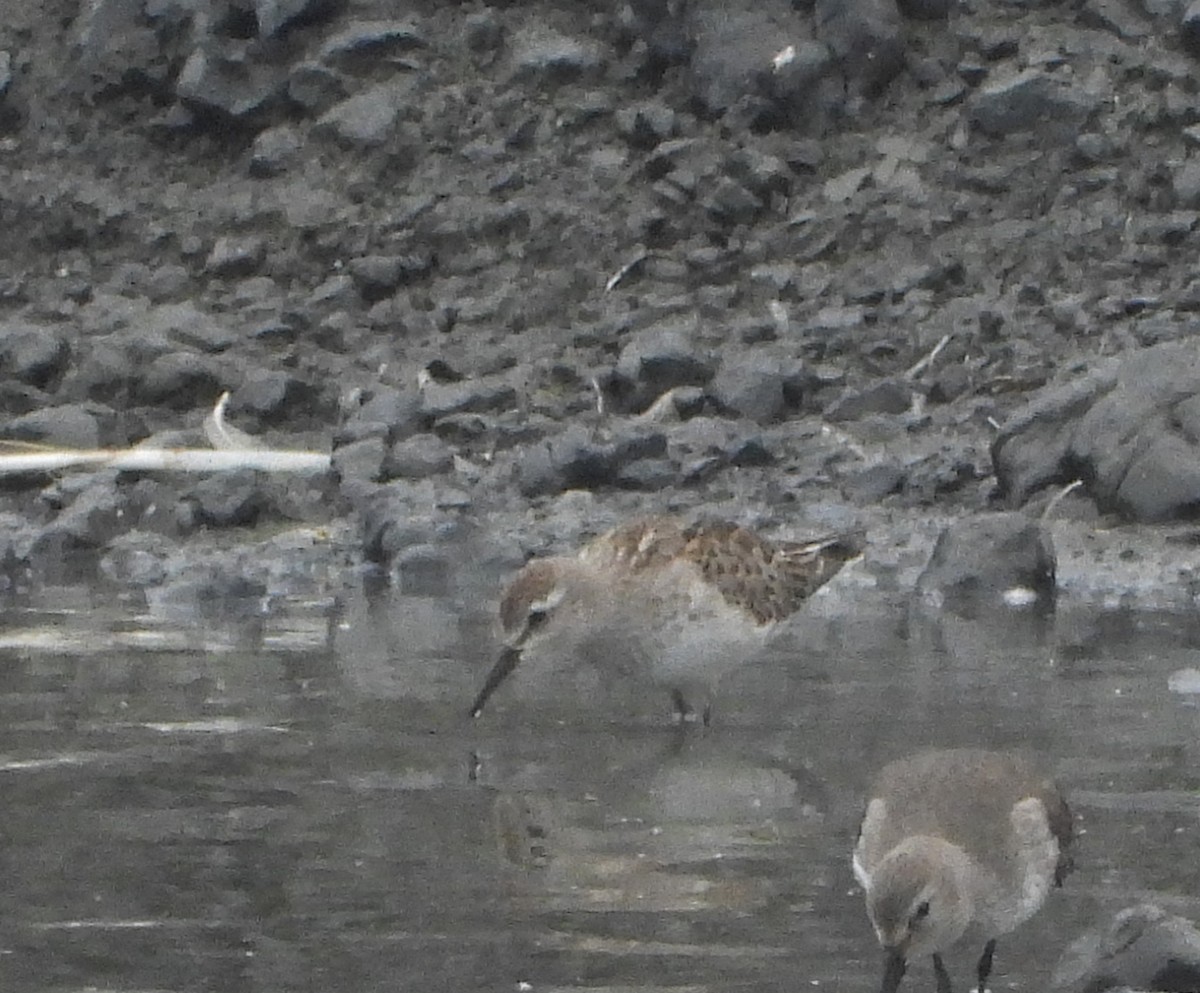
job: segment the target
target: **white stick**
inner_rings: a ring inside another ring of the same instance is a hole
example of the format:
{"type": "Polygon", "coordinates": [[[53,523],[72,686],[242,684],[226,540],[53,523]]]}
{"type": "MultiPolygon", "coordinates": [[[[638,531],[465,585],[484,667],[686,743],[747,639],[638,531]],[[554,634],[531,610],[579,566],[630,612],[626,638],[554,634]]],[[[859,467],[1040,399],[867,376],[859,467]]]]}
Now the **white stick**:
{"type": "Polygon", "coordinates": [[[73,467],[90,467],[134,471],[162,470],[184,472],[234,471],[240,469],[255,469],[269,472],[312,473],[328,470],[331,463],[329,455],[320,452],[260,449],[230,450],[134,448],[122,450],[61,450],[14,454],[0,454],[0,475],[34,472],[44,472],[73,467]]]}

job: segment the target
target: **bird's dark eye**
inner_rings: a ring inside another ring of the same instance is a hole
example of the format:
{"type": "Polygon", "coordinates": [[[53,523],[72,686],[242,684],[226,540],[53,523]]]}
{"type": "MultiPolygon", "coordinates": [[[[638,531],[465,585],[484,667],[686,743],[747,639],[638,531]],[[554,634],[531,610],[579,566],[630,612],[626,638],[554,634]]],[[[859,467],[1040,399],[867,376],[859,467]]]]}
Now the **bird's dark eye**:
{"type": "Polygon", "coordinates": [[[930,912],[930,905],[928,901],[922,901],[916,908],[911,919],[914,923],[919,922],[927,918],[930,912]]]}
{"type": "Polygon", "coordinates": [[[534,630],[540,627],[547,620],[549,612],[544,609],[532,609],[528,611],[527,624],[529,630],[534,630]]]}

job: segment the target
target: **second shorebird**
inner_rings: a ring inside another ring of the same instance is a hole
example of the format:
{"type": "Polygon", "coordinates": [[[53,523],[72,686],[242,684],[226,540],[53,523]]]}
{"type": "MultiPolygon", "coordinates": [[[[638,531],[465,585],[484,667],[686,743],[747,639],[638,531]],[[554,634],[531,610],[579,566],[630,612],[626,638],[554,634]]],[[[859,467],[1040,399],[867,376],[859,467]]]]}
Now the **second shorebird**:
{"type": "Polygon", "coordinates": [[[668,516],[631,520],[593,539],[574,557],[552,557],[529,561],[508,584],[499,606],[504,647],[471,707],[470,715],[477,718],[496,689],[527,655],[546,655],[557,664],[590,663],[606,673],[645,679],[670,691],[679,717],[691,718],[697,705],[706,724],[710,714],[712,685],[762,645],[779,623],[798,611],[808,598],[860,552],[861,535],[828,537],[811,543],[771,542],[747,529],[725,522],[688,525],[668,516]]]}
{"type": "Polygon", "coordinates": [[[941,955],[973,928],[986,943],[977,967],[978,993],[984,993],[998,936],[1009,932],[1040,909],[1052,885],[1059,885],[1071,867],[1072,815],[1055,783],[1027,756],[1021,753],[961,749],[930,751],[890,763],[880,773],[872,790],[853,856],[854,873],[865,891],[868,913],[886,955],[881,993],[896,993],[910,958],[931,954],[939,993],[951,993],[951,983],[941,955]]]}

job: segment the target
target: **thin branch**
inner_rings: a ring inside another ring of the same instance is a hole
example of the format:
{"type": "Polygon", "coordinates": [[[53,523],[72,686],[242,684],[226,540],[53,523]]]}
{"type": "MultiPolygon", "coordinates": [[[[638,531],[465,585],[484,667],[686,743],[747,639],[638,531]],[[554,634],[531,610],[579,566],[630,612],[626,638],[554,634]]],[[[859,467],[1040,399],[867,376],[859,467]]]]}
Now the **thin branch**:
{"type": "Polygon", "coordinates": [[[1045,522],[1053,511],[1061,502],[1068,495],[1075,490],[1083,486],[1083,480],[1077,479],[1072,482],[1061,489],[1049,500],[1040,517],[1040,522],[1045,522]]]}
{"type": "Polygon", "coordinates": [[[905,374],[907,379],[915,379],[934,363],[941,352],[952,339],[954,333],[946,333],[928,354],[913,365],[905,374]]]}

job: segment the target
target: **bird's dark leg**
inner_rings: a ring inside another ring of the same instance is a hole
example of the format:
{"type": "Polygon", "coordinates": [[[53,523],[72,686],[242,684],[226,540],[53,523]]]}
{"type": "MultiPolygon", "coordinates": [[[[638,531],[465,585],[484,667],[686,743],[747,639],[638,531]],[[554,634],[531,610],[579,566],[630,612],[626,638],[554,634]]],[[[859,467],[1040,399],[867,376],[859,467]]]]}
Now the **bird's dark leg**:
{"type": "Polygon", "coordinates": [[[885,952],[883,980],[881,984],[880,993],[896,993],[906,972],[906,961],[903,954],[895,949],[890,949],[885,952]]]}
{"type": "Polygon", "coordinates": [[[677,688],[672,688],[671,693],[676,722],[681,725],[688,721],[692,712],[681,690],[677,688]]]}
{"type": "Polygon", "coordinates": [[[985,993],[987,979],[989,978],[992,969],[993,957],[996,946],[996,939],[991,939],[986,944],[977,966],[978,993],[985,993]]]}
{"type": "Polygon", "coordinates": [[[937,993],[952,993],[951,981],[940,954],[935,953],[932,957],[937,984],[937,993]]]}
{"type": "Polygon", "coordinates": [[[710,726],[713,708],[711,701],[706,701],[702,713],[702,723],[705,728],[710,726]]]}

